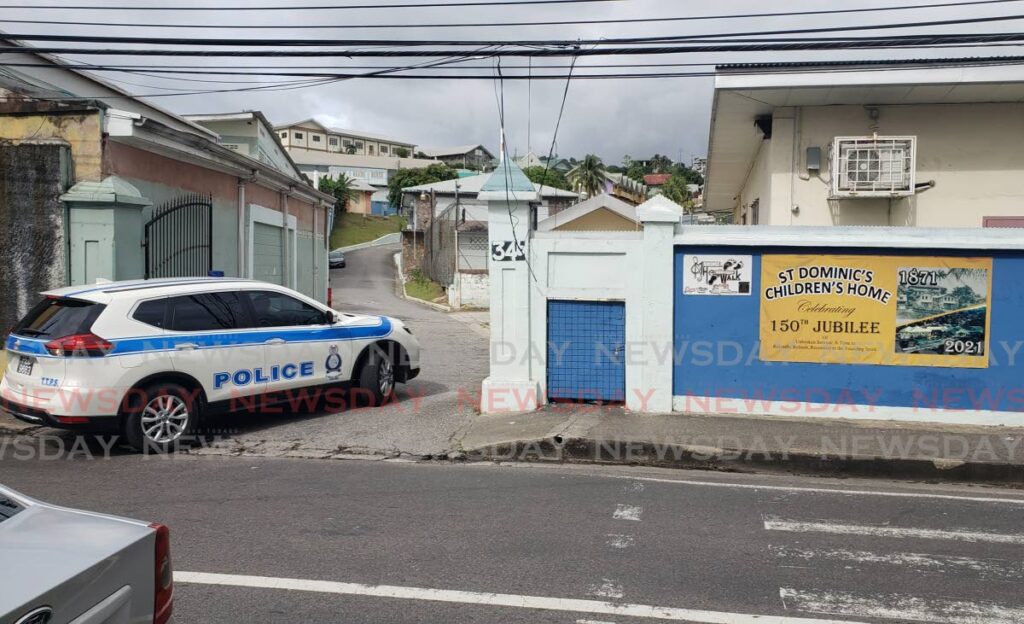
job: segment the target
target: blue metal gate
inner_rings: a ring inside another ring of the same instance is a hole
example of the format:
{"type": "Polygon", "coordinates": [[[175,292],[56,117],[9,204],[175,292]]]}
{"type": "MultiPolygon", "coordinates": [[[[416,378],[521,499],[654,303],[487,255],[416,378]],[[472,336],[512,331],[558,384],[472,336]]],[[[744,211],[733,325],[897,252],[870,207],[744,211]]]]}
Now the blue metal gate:
{"type": "Polygon", "coordinates": [[[576,401],[621,402],[625,400],[625,304],[620,302],[574,301],[548,300],[547,388],[549,401],[576,401]]]}

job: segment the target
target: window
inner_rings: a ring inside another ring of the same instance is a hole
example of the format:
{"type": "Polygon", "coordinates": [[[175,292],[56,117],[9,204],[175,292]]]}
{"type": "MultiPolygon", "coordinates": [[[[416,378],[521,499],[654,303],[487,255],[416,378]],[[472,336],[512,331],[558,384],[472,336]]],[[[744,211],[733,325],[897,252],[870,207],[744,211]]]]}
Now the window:
{"type": "Polygon", "coordinates": [[[287,139],[288,137],[288,133],[286,132],[281,132],[280,135],[282,139],[287,139]]]}
{"type": "Polygon", "coordinates": [[[321,138],[323,138],[319,135],[312,135],[312,138],[313,142],[317,143],[321,142],[321,138]]]}
{"type": "Polygon", "coordinates": [[[380,154],[388,154],[389,152],[389,148],[386,146],[382,146],[384,145],[380,146],[380,154]]]}
{"type": "Polygon", "coordinates": [[[138,321],[155,327],[162,328],[166,325],[165,313],[167,308],[167,298],[159,299],[141,302],[132,316],[132,318],[138,321]]]}
{"type": "Polygon", "coordinates": [[[357,141],[356,140],[355,145],[357,149],[362,149],[363,147],[363,142],[359,141],[357,141]]]}
{"type": "Polygon", "coordinates": [[[298,140],[302,140],[304,136],[303,133],[299,132],[295,132],[294,134],[294,138],[298,140]]]}
{"type": "Polygon", "coordinates": [[[205,293],[175,297],[168,299],[170,310],[168,328],[175,331],[213,331],[243,328],[252,326],[248,319],[238,293],[232,292],[223,293],[205,293]]]}
{"type": "Polygon", "coordinates": [[[33,338],[59,338],[76,334],[89,332],[93,323],[105,307],[104,305],[82,300],[47,297],[37,304],[12,330],[11,334],[33,338]]]}
{"type": "Polygon", "coordinates": [[[368,149],[368,154],[370,155],[374,155],[374,147],[373,145],[369,145],[367,149],[368,149]]]}
{"type": "Polygon", "coordinates": [[[271,291],[250,291],[246,293],[251,303],[255,316],[256,324],[261,327],[276,327],[299,326],[322,324],[326,322],[325,313],[321,310],[285,294],[271,291]]]}
{"type": "Polygon", "coordinates": [[[338,139],[339,138],[331,136],[333,137],[329,137],[328,141],[330,146],[334,147],[338,146],[338,139]]]}

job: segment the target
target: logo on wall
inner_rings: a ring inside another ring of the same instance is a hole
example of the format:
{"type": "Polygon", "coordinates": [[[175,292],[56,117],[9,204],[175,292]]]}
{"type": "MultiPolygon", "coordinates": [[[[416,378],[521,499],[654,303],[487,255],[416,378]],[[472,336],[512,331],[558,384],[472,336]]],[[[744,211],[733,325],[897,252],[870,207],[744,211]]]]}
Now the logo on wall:
{"type": "Polygon", "coordinates": [[[752,278],[752,255],[707,255],[685,254],[684,259],[683,293],[689,295],[750,295],[752,278]]]}
{"type": "Polygon", "coordinates": [[[338,351],[338,345],[330,345],[329,350],[329,354],[326,359],[325,364],[328,376],[340,374],[342,365],[342,359],[338,351]]]}

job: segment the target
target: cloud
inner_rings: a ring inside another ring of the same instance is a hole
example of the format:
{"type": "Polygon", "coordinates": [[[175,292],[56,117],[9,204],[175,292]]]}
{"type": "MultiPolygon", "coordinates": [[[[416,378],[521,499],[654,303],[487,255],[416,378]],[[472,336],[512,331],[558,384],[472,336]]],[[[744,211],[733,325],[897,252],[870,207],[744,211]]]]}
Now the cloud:
{"type": "MultiPolygon", "coordinates": [[[[848,2],[825,0],[809,5],[732,0],[703,4],[658,0],[632,0],[580,5],[385,10],[192,13],[179,11],[48,11],[36,9],[5,10],[6,19],[57,19],[67,23],[61,26],[4,24],[0,19],[0,27],[15,33],[117,34],[200,37],[233,36],[241,37],[446,38],[464,40],[565,39],[721,32],[857,23],[869,24],[962,17],[963,9],[953,8],[831,16],[608,25],[450,29],[421,27],[428,23],[661,17],[849,7],[848,2]],[[229,30],[231,25],[383,23],[415,25],[407,29],[357,30],[229,30]],[[223,24],[224,29],[112,28],[79,25],[80,21],[115,21],[155,24],[177,22],[223,24]]],[[[160,98],[157,103],[179,113],[218,112],[259,108],[276,124],[317,116],[331,124],[435,146],[480,143],[497,150],[499,122],[494,80],[456,81],[351,80],[299,90],[209,94],[160,98]]],[[[643,157],[658,153],[686,160],[706,152],[713,83],[710,77],[669,79],[572,81],[558,137],[557,152],[565,157],[597,153],[611,164],[626,156],[643,157]]],[[[563,81],[505,81],[505,126],[510,151],[548,153],[565,85],[563,81]]],[[[758,54],[649,56],[618,59],[588,58],[580,61],[579,73],[609,71],[585,67],[596,64],[660,62],[684,63],[922,56],[922,51],[888,52],[758,54]]],[[[120,57],[115,60],[130,64],[299,68],[311,65],[342,71],[354,65],[387,65],[382,59],[164,59],[120,57]]],[[[135,93],[154,93],[168,87],[192,90],[252,85],[201,83],[121,73],[103,76],[133,83],[124,87],[135,93]]],[[[1013,22],[955,27],[962,32],[1016,29],[1013,22]]],[[[929,55],[977,55],[978,49],[929,51],[929,55]]],[[[487,60],[476,60],[474,74],[494,75],[487,60]]],[[[889,0],[866,0],[857,7],[891,7],[889,0]]],[[[972,14],[999,14],[1000,7],[971,7],[972,14]]],[[[567,64],[567,59],[536,60],[536,64],[567,64]]],[[[89,56],[79,59],[102,64],[112,59],[89,56]]],[[[507,59],[505,65],[525,65],[526,59],[507,59]]],[[[132,0],[160,6],[163,0],[132,0]]],[[[675,69],[707,71],[710,66],[675,69]]],[[[1014,54],[1013,48],[1002,48],[1000,54],[1014,54]]],[[[268,83],[290,79],[266,78],[268,83]]]]}

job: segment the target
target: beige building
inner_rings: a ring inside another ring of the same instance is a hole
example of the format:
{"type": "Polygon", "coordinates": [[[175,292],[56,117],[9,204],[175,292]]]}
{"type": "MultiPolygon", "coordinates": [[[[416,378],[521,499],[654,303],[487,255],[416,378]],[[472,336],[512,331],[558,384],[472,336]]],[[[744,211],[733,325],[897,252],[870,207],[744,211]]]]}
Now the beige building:
{"type": "Polygon", "coordinates": [[[814,65],[801,64],[731,65],[717,67],[704,210],[733,215],[735,223],[769,225],[879,225],[937,227],[972,227],[1024,224],[1024,187],[1018,181],[1024,166],[1024,152],[1019,147],[1024,134],[1024,67],[1012,65],[979,66],[966,60],[929,62],[894,61],[814,65]]]}
{"type": "Polygon", "coordinates": [[[375,157],[396,157],[405,158],[413,156],[415,144],[364,132],[327,127],[313,119],[308,119],[298,122],[276,126],[275,130],[286,149],[292,150],[297,149],[375,157]]]}

